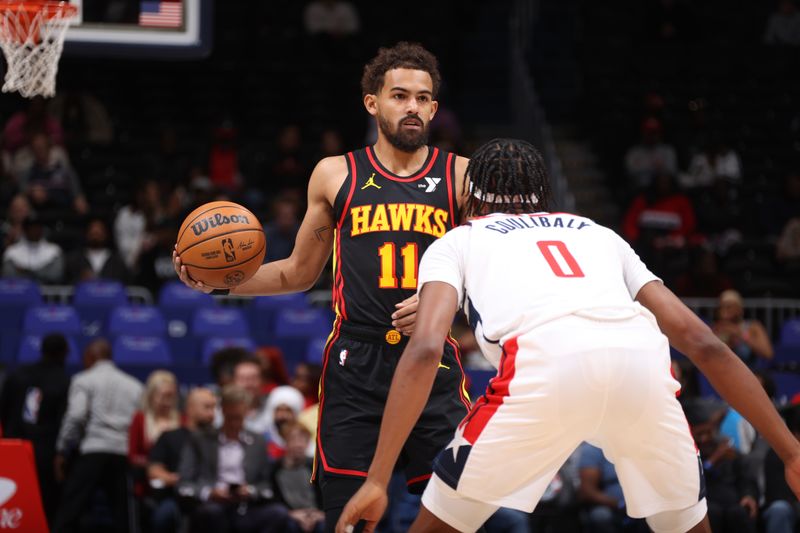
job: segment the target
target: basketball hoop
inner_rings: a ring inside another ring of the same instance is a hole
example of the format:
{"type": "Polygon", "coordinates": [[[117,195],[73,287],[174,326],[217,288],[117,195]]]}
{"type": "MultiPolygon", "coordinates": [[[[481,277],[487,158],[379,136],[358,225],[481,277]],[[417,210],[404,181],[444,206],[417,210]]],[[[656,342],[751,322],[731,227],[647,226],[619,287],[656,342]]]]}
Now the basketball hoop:
{"type": "Polygon", "coordinates": [[[18,91],[23,97],[29,98],[39,95],[50,97],[55,94],[55,84],[59,58],[62,52],[65,35],[70,21],[77,13],[77,7],[68,3],[39,0],[0,0],[0,47],[5,55],[7,66],[2,92],[18,91]]]}

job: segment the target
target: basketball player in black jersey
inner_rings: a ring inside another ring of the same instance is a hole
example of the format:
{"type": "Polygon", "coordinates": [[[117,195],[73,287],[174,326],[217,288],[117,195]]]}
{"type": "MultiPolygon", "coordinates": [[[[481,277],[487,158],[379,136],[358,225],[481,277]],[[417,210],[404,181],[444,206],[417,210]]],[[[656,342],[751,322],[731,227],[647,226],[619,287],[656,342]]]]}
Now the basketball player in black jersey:
{"type": "MultiPolygon", "coordinates": [[[[437,111],[440,80],[436,57],[417,44],[403,43],[383,50],[364,68],[362,87],[364,106],[379,124],[377,144],[340,156],[322,159],[311,174],[308,190],[308,207],[290,258],[263,265],[252,279],[229,292],[238,295],[270,295],[307,290],[315,283],[333,250],[334,256],[333,302],[337,317],[324,352],[315,476],[321,487],[328,531],[332,531],[344,505],[363,482],[375,449],[382,413],[396,365],[414,327],[418,260],[430,244],[458,223],[467,159],[427,146],[429,123],[437,111]]],[[[443,356],[432,396],[404,448],[398,467],[404,471],[410,492],[420,493],[430,477],[432,459],[449,441],[458,422],[466,415],[469,407],[457,345],[449,336],[442,347],[443,356]]],[[[185,284],[200,291],[212,291],[189,278],[178,256],[174,254],[174,266],[185,284]]]]}

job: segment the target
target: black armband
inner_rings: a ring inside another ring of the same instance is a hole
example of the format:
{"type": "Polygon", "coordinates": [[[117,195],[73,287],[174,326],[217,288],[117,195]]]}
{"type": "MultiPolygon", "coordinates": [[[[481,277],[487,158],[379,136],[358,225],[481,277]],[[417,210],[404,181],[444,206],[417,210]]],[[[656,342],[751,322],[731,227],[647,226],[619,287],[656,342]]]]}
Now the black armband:
{"type": "Polygon", "coordinates": [[[209,294],[214,295],[222,295],[226,296],[230,294],[230,289],[215,289],[209,294]]]}

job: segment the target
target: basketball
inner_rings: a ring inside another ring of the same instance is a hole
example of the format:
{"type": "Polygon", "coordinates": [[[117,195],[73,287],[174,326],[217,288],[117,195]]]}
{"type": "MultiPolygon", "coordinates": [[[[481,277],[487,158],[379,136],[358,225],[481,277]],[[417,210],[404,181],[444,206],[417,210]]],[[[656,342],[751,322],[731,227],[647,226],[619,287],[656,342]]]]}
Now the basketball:
{"type": "Polygon", "coordinates": [[[176,251],[191,278],[213,288],[226,289],[242,284],[253,276],[261,265],[265,254],[265,236],[261,225],[256,216],[246,208],[236,203],[225,201],[215,201],[200,206],[188,215],[179,229],[176,251]]]}

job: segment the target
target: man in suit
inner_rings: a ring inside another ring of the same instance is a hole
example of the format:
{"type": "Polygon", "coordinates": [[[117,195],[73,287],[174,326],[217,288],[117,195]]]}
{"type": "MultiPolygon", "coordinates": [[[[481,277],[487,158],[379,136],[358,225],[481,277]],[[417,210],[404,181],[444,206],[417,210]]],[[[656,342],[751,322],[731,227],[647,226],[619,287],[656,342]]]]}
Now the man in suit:
{"type": "Polygon", "coordinates": [[[184,448],[180,462],[178,491],[181,496],[196,503],[192,516],[193,530],[201,532],[239,533],[252,532],[264,533],[285,531],[288,523],[288,512],[284,506],[272,502],[273,493],[270,481],[271,464],[266,452],[266,442],[262,437],[244,429],[244,420],[252,402],[249,392],[234,385],[224,388],[221,397],[223,423],[219,430],[199,432],[193,434],[184,448]]]}

